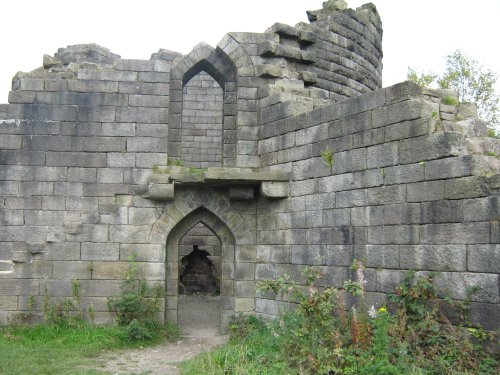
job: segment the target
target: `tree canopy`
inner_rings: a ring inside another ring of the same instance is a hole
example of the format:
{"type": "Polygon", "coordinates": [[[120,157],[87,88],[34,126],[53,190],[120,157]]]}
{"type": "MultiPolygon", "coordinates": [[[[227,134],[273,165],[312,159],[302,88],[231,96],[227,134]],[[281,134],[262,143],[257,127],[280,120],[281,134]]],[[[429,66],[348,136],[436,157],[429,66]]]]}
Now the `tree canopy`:
{"type": "Polygon", "coordinates": [[[498,78],[494,72],[484,67],[475,60],[464,54],[460,49],[446,57],[446,66],[445,71],[441,74],[435,74],[431,72],[424,72],[415,70],[409,67],[407,75],[407,79],[424,87],[453,90],[458,92],[460,100],[466,102],[475,102],[478,107],[478,116],[492,125],[500,123],[500,108],[499,110],[500,97],[499,93],[494,89],[498,78]]]}

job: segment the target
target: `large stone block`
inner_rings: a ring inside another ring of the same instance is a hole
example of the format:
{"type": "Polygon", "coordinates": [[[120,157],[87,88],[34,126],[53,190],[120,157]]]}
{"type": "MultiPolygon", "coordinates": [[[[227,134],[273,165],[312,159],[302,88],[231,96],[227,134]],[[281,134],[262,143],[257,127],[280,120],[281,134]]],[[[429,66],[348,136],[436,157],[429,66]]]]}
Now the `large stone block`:
{"type": "Polygon", "coordinates": [[[436,123],[437,116],[436,114],[436,118],[426,118],[418,119],[410,121],[406,121],[384,127],[385,141],[388,142],[399,140],[407,138],[411,138],[432,133],[434,132],[436,123]]]}
{"type": "Polygon", "coordinates": [[[466,271],[466,264],[467,254],[465,245],[422,245],[412,246],[402,245],[400,248],[400,267],[404,269],[439,271],[466,271]]]}
{"type": "Polygon", "coordinates": [[[46,155],[46,162],[47,166],[87,167],[106,167],[106,153],[102,153],[68,152],[47,152],[46,155]]]}
{"type": "MultiPolygon", "coordinates": [[[[322,178],[317,179],[305,180],[311,185],[318,185],[318,191],[322,193],[328,193],[346,190],[350,190],[355,188],[355,182],[353,173],[346,173],[344,174],[338,174],[322,178]]],[[[293,196],[293,189],[292,194],[293,196]]]]}
{"type": "Polygon", "coordinates": [[[41,282],[37,279],[0,279],[0,296],[11,296],[37,294],[40,292],[39,287],[41,282]]]}
{"type": "Polygon", "coordinates": [[[472,301],[492,303],[499,303],[499,297],[498,274],[482,273],[445,272],[441,272],[435,276],[435,284],[439,291],[442,291],[442,294],[447,293],[454,299],[464,299],[467,297],[468,291],[471,287],[478,287],[478,291],[471,296],[472,301]]]}
{"type": "MultiPolygon", "coordinates": [[[[376,284],[374,290],[379,292],[388,293],[394,293],[397,287],[402,284],[406,275],[406,271],[393,270],[385,269],[380,269],[376,271],[376,284]]],[[[369,289],[369,285],[367,283],[367,289],[369,289]]]]}
{"type": "Polygon", "coordinates": [[[400,204],[388,204],[380,208],[384,211],[380,213],[379,207],[371,207],[372,211],[371,212],[371,223],[377,225],[373,219],[373,216],[378,216],[383,224],[389,225],[404,224],[416,224],[420,223],[421,217],[421,209],[420,204],[416,203],[404,203],[400,204]]]}
{"type": "Polygon", "coordinates": [[[439,104],[419,99],[411,99],[409,100],[389,105],[388,106],[375,109],[372,114],[372,126],[375,128],[401,122],[422,118],[426,118],[431,119],[433,112],[439,113],[439,104]]]}
{"type": "Polygon", "coordinates": [[[465,135],[461,133],[448,132],[450,133],[436,133],[429,135],[403,140],[399,142],[399,162],[402,164],[416,163],[425,161],[453,156],[461,156],[467,153],[467,149],[465,145],[465,135]]]}
{"type": "Polygon", "coordinates": [[[101,122],[111,122],[115,120],[115,106],[78,106],[78,121],[101,122]]]}
{"type": "Polygon", "coordinates": [[[375,268],[396,269],[400,268],[400,245],[368,245],[364,246],[354,246],[354,258],[363,261],[364,266],[371,268],[375,268]]]}
{"type": "MultiPolygon", "coordinates": [[[[92,270],[92,266],[91,262],[85,261],[53,261],[53,270],[52,279],[64,279],[68,281],[74,279],[82,280],[91,278],[92,270]]],[[[66,282],[62,281],[61,284],[66,282]]]]}
{"type": "Polygon", "coordinates": [[[445,181],[445,195],[446,199],[455,199],[474,198],[483,197],[489,195],[489,187],[485,177],[475,176],[458,178],[454,179],[445,181]]]}
{"type": "Polygon", "coordinates": [[[419,202],[440,200],[444,199],[445,193],[445,184],[443,180],[438,181],[433,181],[413,183],[407,185],[407,202],[419,202]]]}
{"type": "Polygon", "coordinates": [[[353,207],[366,206],[367,204],[367,193],[366,189],[357,189],[359,190],[342,191],[336,193],[336,207],[339,208],[353,207]]]}
{"type": "Polygon", "coordinates": [[[115,261],[119,259],[119,243],[97,243],[85,242],[81,244],[81,256],[82,260],[101,261],[115,261]]]}
{"type": "Polygon", "coordinates": [[[424,164],[417,163],[415,164],[399,165],[381,168],[380,171],[384,178],[384,183],[387,185],[408,183],[420,181],[424,181],[424,164]]]}
{"type": "Polygon", "coordinates": [[[428,202],[422,203],[421,208],[421,216],[420,214],[421,223],[451,223],[462,222],[465,212],[464,207],[462,201],[441,200],[443,201],[428,202]]]}
{"type": "Polygon", "coordinates": [[[368,204],[371,205],[378,205],[389,204],[402,203],[406,201],[406,186],[402,185],[393,185],[391,186],[385,186],[367,189],[368,204]]]}
{"type": "MultiPolygon", "coordinates": [[[[13,148],[12,143],[0,150],[0,164],[3,165],[45,165],[45,157],[44,153],[40,151],[22,150],[9,150],[9,148],[13,148]]],[[[2,138],[6,135],[2,134],[2,138]]],[[[18,147],[21,148],[21,146],[18,147]]]]}
{"type": "Polygon", "coordinates": [[[384,226],[372,226],[368,227],[368,242],[371,244],[415,244],[419,243],[419,227],[415,225],[386,225],[384,226]]]}
{"type": "MultiPolygon", "coordinates": [[[[367,153],[365,148],[361,148],[348,151],[340,152],[334,152],[333,156],[332,165],[332,169],[334,173],[338,174],[363,170],[367,168],[367,153]]],[[[323,161],[325,164],[327,162],[323,161]]]]}
{"type": "Polygon", "coordinates": [[[148,243],[149,233],[151,229],[150,225],[123,225],[119,226],[111,226],[109,230],[109,234],[111,242],[127,243],[131,244],[136,243],[148,243]]]}
{"type": "Polygon", "coordinates": [[[23,139],[20,135],[16,135],[2,134],[2,136],[0,139],[0,149],[4,150],[11,149],[21,149],[22,139],[23,139]]]}
{"type": "Polygon", "coordinates": [[[367,164],[368,168],[377,168],[390,166],[397,165],[399,160],[398,149],[398,142],[392,142],[374,146],[367,148],[367,164]]]}
{"type": "Polygon", "coordinates": [[[473,223],[458,223],[422,225],[420,228],[420,240],[422,244],[480,244],[489,243],[490,239],[490,225],[486,222],[475,222],[473,223]]]}
{"type": "Polygon", "coordinates": [[[496,273],[500,270],[500,245],[494,244],[487,244],[483,245],[467,245],[467,270],[471,272],[496,273]]]}
{"type": "Polygon", "coordinates": [[[496,196],[491,196],[489,197],[463,200],[457,202],[463,202],[463,220],[467,222],[470,221],[486,221],[490,220],[499,221],[500,219],[500,199],[496,196]]]}
{"type": "Polygon", "coordinates": [[[67,180],[69,182],[96,182],[97,178],[97,175],[96,168],[86,168],[74,167],[70,167],[69,169],[68,167],[67,180]]]}

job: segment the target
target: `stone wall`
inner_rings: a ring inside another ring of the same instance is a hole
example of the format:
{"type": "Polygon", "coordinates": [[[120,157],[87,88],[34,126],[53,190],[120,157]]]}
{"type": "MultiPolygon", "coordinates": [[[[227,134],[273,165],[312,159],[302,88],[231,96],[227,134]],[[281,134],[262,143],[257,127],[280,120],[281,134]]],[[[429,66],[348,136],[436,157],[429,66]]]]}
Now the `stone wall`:
{"type": "Polygon", "coordinates": [[[106,298],[117,294],[129,257],[136,253],[140,275],[165,287],[165,303],[158,319],[178,320],[179,265],[188,248],[199,240],[213,247],[221,297],[221,325],[234,313],[255,311],[264,315],[276,315],[281,302],[255,293],[256,281],[288,273],[301,282],[300,270],[304,265],[319,264],[326,273],[325,284],[340,287],[351,276],[349,267],[355,258],[365,263],[369,303],[381,304],[411,268],[421,272],[438,271],[437,283],[458,299],[465,298],[469,286],[482,287],[473,297],[472,315],[487,328],[499,327],[499,183],[498,141],[485,137],[485,129],[470,104],[444,105],[441,98],[455,93],[424,91],[409,82],[381,89],[381,20],[372,4],[351,11],[342,1],[327,1],[322,10],[309,12],[310,23],[293,26],[276,24],[264,33],[230,33],[214,48],[200,42],[185,56],[161,49],[148,60],[127,60],[96,44],[63,47],[53,56],[45,55],[41,69],[15,75],[8,105],[0,105],[0,324],[28,308],[29,297],[34,296],[38,317],[45,291],[55,300],[71,295],[71,279],[81,280],[83,307],[93,304],[98,322],[110,321],[106,298]]]}
{"type": "MultiPolygon", "coordinates": [[[[410,269],[420,272],[437,271],[436,282],[441,291],[447,290],[454,299],[466,299],[468,287],[477,286],[481,290],[472,297],[471,314],[488,329],[498,328],[499,305],[498,188],[499,159],[484,155],[497,147],[499,143],[486,138],[468,138],[465,133],[474,133],[473,127],[480,124],[468,111],[467,104],[450,107],[442,104],[439,96],[450,93],[424,92],[414,84],[405,83],[296,116],[278,120],[261,126],[259,150],[263,163],[273,169],[288,170],[292,175],[290,199],[273,203],[263,202],[258,207],[258,245],[256,279],[274,278],[286,272],[301,280],[300,270],[304,265],[317,264],[325,271],[327,284],[342,288],[344,281],[354,277],[348,268],[354,259],[362,260],[366,268],[368,303],[379,305],[387,302],[387,292],[394,292],[410,269]],[[331,166],[328,162],[326,154],[331,154],[331,166]]],[[[257,298],[256,311],[275,316],[281,304],[273,300],[257,298]]]]}

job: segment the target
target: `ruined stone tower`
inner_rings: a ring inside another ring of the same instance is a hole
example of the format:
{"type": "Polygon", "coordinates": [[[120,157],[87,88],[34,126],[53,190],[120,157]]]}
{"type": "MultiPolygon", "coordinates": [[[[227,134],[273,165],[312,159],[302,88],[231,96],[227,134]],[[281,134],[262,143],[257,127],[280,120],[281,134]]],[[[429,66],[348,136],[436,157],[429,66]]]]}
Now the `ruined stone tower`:
{"type": "Polygon", "coordinates": [[[305,265],[318,264],[325,272],[328,285],[342,287],[354,258],[365,261],[369,303],[382,304],[410,269],[439,272],[437,283],[455,298],[464,300],[469,286],[480,286],[471,305],[472,318],[489,329],[499,327],[500,215],[498,197],[500,178],[498,160],[490,153],[500,148],[495,140],[484,138],[484,125],[476,118],[473,105],[441,103],[443,92],[426,91],[408,82],[381,89],[382,27],[376,8],[370,3],[352,11],[341,1],[327,1],[321,10],[308,12],[309,22],[294,26],[275,24],[263,33],[230,33],[214,48],[201,42],[186,56],[162,49],[148,60],[127,60],[95,44],[62,47],[54,56],[45,56],[42,68],[15,76],[8,103],[0,107],[0,324],[26,309],[31,295],[39,308],[45,290],[54,299],[71,295],[71,278],[80,280],[84,305],[94,305],[98,322],[111,320],[105,299],[117,294],[129,255],[136,253],[140,274],[150,281],[165,284],[164,308],[158,318],[178,321],[179,281],[183,271],[183,259],[197,246],[208,252],[220,298],[220,324],[236,312],[255,312],[265,315],[276,315],[281,302],[255,293],[256,281],[288,273],[300,282],[299,270],[305,265]]]}

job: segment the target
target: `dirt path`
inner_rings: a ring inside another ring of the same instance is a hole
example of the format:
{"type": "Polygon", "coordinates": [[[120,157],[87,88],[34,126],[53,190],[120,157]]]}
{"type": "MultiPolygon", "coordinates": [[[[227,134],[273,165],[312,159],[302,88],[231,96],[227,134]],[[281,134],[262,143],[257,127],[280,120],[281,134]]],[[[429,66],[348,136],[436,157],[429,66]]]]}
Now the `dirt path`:
{"type": "Polygon", "coordinates": [[[172,375],[179,374],[178,363],[192,358],[201,353],[209,351],[223,344],[227,338],[219,333],[219,297],[202,297],[182,296],[179,305],[179,322],[184,334],[182,340],[176,343],[166,343],[151,348],[124,350],[109,352],[95,359],[93,369],[107,373],[121,375],[130,374],[172,375]]]}

